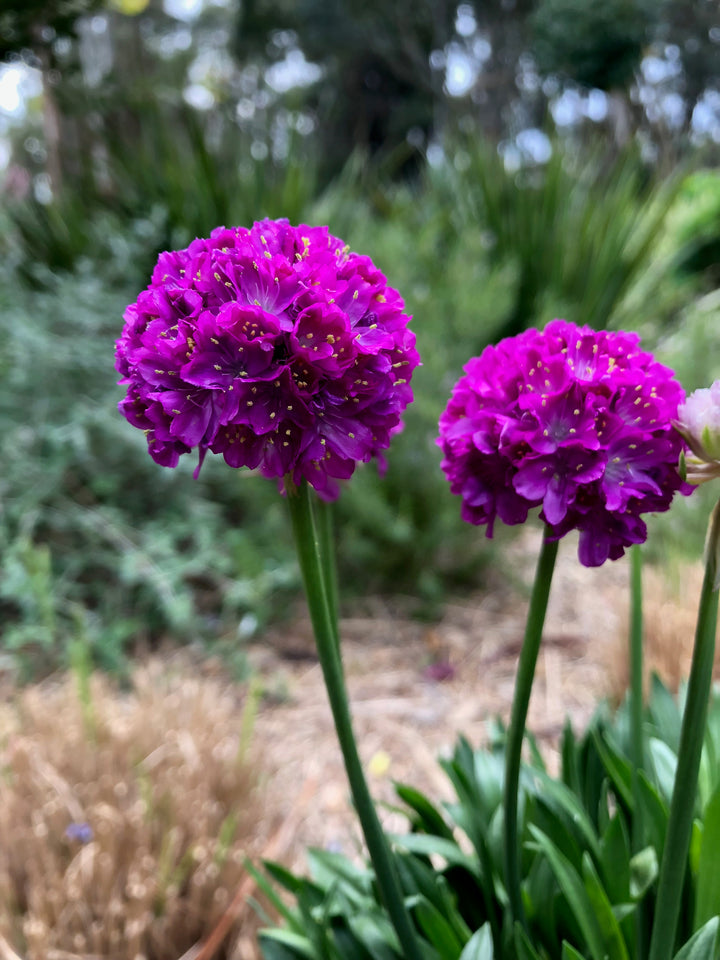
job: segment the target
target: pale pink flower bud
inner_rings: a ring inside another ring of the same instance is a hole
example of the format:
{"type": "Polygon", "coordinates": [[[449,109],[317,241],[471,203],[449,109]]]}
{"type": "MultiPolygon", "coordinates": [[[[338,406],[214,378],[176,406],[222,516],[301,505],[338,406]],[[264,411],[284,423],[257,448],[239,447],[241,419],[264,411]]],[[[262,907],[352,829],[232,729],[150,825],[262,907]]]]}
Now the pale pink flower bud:
{"type": "Polygon", "coordinates": [[[711,387],[695,390],[678,409],[678,419],[675,426],[686,442],[691,452],[685,456],[685,469],[687,482],[697,485],[720,476],[720,381],[716,381],[711,387]]]}

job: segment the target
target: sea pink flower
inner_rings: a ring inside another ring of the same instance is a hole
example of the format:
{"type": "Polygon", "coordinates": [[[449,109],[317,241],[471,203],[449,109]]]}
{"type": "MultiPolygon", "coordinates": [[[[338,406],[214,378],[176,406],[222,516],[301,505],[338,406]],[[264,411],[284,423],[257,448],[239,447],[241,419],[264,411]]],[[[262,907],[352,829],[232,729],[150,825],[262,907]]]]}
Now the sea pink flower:
{"type": "Polygon", "coordinates": [[[402,299],[368,257],[353,253],[324,227],[292,226],[286,221],[264,221],[249,228],[216,228],[208,239],[195,240],[184,250],[160,254],[150,285],[125,312],[125,326],[116,348],[116,365],[128,393],[118,406],[130,423],[145,431],[150,454],[157,463],[174,468],[182,454],[199,449],[199,470],[207,451],[221,454],[230,466],[257,468],[267,477],[291,479],[296,485],[305,477],[325,498],[334,498],[339,492],[338,480],[350,477],[357,463],[379,457],[401,425],[401,415],[413,396],[410,381],[419,358],[402,299]]]}
{"type": "Polygon", "coordinates": [[[509,525],[524,522],[532,508],[538,507],[555,540],[575,528],[580,532],[579,557],[584,566],[596,566],[622,555],[626,546],[646,540],[646,526],[640,514],[667,510],[675,492],[690,493],[677,470],[683,442],[671,425],[685,394],[671,371],[639,348],[639,338],[633,333],[597,331],[555,319],[542,332],[532,329],[487,348],[468,363],[441,418],[439,443],[445,455],[441,465],[450,482],[452,492],[462,497],[462,517],[469,522],[486,526],[486,536],[491,537],[496,516],[509,525]]]}

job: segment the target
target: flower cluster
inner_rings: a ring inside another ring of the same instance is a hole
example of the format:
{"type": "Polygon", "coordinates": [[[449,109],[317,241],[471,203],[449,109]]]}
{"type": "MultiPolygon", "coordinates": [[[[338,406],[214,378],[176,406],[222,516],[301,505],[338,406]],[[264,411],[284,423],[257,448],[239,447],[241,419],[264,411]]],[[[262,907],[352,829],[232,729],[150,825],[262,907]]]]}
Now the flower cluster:
{"type": "Polygon", "coordinates": [[[579,558],[586,567],[622,556],[625,547],[646,539],[645,512],[667,510],[676,491],[689,492],[677,469],[683,441],[671,425],[685,394],[671,371],[639,348],[639,337],[630,333],[599,332],[556,319],[541,332],[533,329],[489,347],[468,363],[440,420],[440,445],[444,454],[442,466],[450,481],[452,492],[462,497],[462,516],[470,523],[487,525],[487,536],[491,537],[496,516],[509,525],[524,522],[530,509],[540,506],[551,536],[556,539],[573,529],[579,530],[579,558]]]}
{"type": "Polygon", "coordinates": [[[149,452],[157,463],[175,467],[180,455],[198,447],[201,465],[207,450],[223,455],[229,466],[257,468],[267,477],[306,479],[327,499],[338,495],[337,480],[351,476],[358,461],[368,461],[386,448],[412,395],[410,380],[419,359],[402,299],[368,257],[355,254],[323,227],[292,226],[286,221],[265,221],[246,228],[217,228],[208,239],[197,239],[185,250],[160,254],[150,285],[126,311],[124,331],[117,343],[116,366],[129,390],[119,406],[127,421],[146,432],[149,452]]]}

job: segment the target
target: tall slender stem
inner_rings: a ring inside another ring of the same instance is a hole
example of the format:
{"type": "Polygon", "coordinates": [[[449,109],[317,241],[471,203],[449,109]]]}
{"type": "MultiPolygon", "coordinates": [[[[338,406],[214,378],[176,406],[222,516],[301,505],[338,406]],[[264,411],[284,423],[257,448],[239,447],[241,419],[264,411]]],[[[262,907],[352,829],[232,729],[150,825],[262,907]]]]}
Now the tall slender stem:
{"type": "Polygon", "coordinates": [[[381,896],[399,940],[404,960],[421,960],[422,955],[411,920],[406,908],[390,850],[377,815],[361,766],[353,731],[339,648],[337,626],[333,619],[327,587],[327,566],[323,560],[320,536],[316,525],[310,491],[304,481],[299,487],[288,486],[288,500],[295,542],[321,666],[337,734],[356,810],[374,868],[381,896]]]}
{"type": "Polygon", "coordinates": [[[714,657],[718,604],[718,594],[716,585],[720,536],[720,501],[715,507],[711,516],[706,547],[705,575],[701,591],[693,654],[679,744],[677,767],[659,879],[649,956],[650,960],[670,960],[673,954],[697,791],[697,783],[705,731],[714,657]]]}
{"type": "MultiPolygon", "coordinates": [[[[644,767],[643,708],[643,606],[642,583],[642,553],[639,545],[634,545],[629,549],[630,567],[629,673],[630,753],[632,764],[632,775],[631,786],[633,801],[633,810],[631,843],[633,853],[639,852],[644,847],[644,825],[642,819],[642,803],[640,797],[640,774],[644,767]]],[[[647,903],[640,903],[636,912],[636,960],[644,960],[647,953],[648,914],[647,903]]]]}
{"type": "Polygon", "coordinates": [[[639,773],[644,764],[643,725],[643,637],[642,584],[642,557],[639,546],[635,545],[630,550],[630,590],[631,598],[629,636],[631,756],[635,774],[639,773]]]}
{"type": "MultiPolygon", "coordinates": [[[[325,583],[331,618],[334,626],[338,628],[339,606],[339,591],[335,558],[334,530],[332,504],[323,501],[318,498],[316,502],[316,509],[315,514],[320,545],[322,560],[325,573],[325,583]]],[[[339,634],[337,639],[339,644],[339,634]]]]}
{"type": "Polygon", "coordinates": [[[557,552],[559,542],[548,539],[549,530],[546,526],[538,561],[526,624],[525,633],[519,659],[509,728],[507,737],[504,794],[504,857],[507,888],[513,920],[526,924],[522,901],[520,881],[520,852],[518,844],[518,798],[521,757],[527,715],[557,552]]]}

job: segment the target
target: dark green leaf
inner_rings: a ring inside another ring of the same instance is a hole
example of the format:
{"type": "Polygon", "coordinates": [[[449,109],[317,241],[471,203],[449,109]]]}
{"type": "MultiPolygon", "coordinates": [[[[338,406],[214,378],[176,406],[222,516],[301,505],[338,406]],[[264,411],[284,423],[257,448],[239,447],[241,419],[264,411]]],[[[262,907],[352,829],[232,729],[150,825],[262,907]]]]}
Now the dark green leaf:
{"type": "Polygon", "coordinates": [[[577,872],[546,836],[531,825],[530,830],[538,845],[546,855],[562,891],[582,932],[594,960],[604,960],[605,954],[600,928],[591,903],[581,879],[577,872]]]}
{"type": "Polygon", "coordinates": [[[502,796],[504,777],[504,756],[479,750],[474,753],[473,771],[483,814],[487,823],[488,823],[502,802],[502,796]]]}
{"type": "Polygon", "coordinates": [[[562,948],[561,960],[585,960],[587,959],[566,941],[563,941],[562,948]]]}
{"type": "Polygon", "coordinates": [[[359,941],[349,928],[342,926],[334,926],[332,930],[332,938],[334,950],[338,960],[371,960],[371,956],[366,949],[359,941]]]}
{"type": "Polygon", "coordinates": [[[604,884],[611,902],[615,904],[627,901],[630,896],[630,871],[629,867],[630,853],[630,846],[624,822],[620,814],[616,813],[601,839],[601,852],[600,861],[602,868],[602,876],[604,884]]]}
{"type": "Polygon", "coordinates": [[[358,915],[348,917],[348,924],[353,934],[369,953],[373,960],[399,960],[400,956],[396,935],[389,921],[385,915],[380,914],[376,916],[358,915]]]}
{"type": "Polygon", "coordinates": [[[527,822],[543,832],[553,844],[576,869],[580,869],[583,848],[572,831],[568,826],[567,819],[556,805],[548,805],[540,794],[528,800],[527,822]]]}
{"type": "Polygon", "coordinates": [[[608,776],[597,748],[596,740],[597,722],[595,722],[578,746],[577,752],[580,783],[580,794],[584,807],[591,815],[599,811],[607,796],[607,786],[608,776]]]}
{"type": "Polygon", "coordinates": [[[461,954],[459,960],[496,960],[494,953],[491,929],[489,923],[486,923],[476,931],[465,945],[461,954]]]}
{"type": "Polygon", "coordinates": [[[718,946],[718,937],[720,918],[714,916],[699,930],[693,936],[675,955],[674,960],[717,960],[718,946]]]}
{"type": "MultiPolygon", "coordinates": [[[[307,879],[296,875],[280,864],[273,861],[264,860],[263,866],[267,872],[271,875],[274,880],[291,893],[295,894],[303,884],[307,882],[307,879]]],[[[251,866],[248,860],[246,866],[251,866]]]]}
{"type": "Polygon", "coordinates": [[[556,931],[555,902],[558,894],[558,890],[553,871],[547,859],[542,854],[534,857],[533,862],[522,885],[523,899],[525,909],[528,920],[533,929],[537,928],[544,939],[551,943],[555,938],[556,931]]]}
{"type": "Polygon", "coordinates": [[[563,729],[560,748],[561,752],[561,777],[563,782],[578,796],[580,787],[578,753],[575,738],[571,723],[567,720],[563,729]]]}
{"type": "Polygon", "coordinates": [[[681,716],[675,699],[656,673],[652,673],[651,688],[648,703],[648,712],[660,738],[677,754],[680,736],[681,716]]]}
{"type": "Polygon", "coordinates": [[[432,903],[422,896],[417,896],[408,901],[408,906],[413,910],[419,925],[429,941],[436,950],[442,960],[457,960],[467,940],[461,940],[451,925],[442,914],[432,903]]]}
{"type": "Polygon", "coordinates": [[[480,873],[476,859],[470,855],[462,851],[455,842],[440,837],[421,834],[390,835],[391,842],[396,845],[418,855],[425,856],[436,855],[445,859],[448,864],[462,866],[479,877],[480,873]]]}
{"type": "Polygon", "coordinates": [[[652,737],[649,743],[649,749],[656,780],[660,794],[668,806],[672,797],[677,765],[677,755],[666,742],[652,737]]]}
{"type": "Polygon", "coordinates": [[[453,839],[452,831],[446,823],[442,815],[424,794],[410,785],[395,783],[395,790],[399,798],[413,810],[417,815],[416,827],[421,829],[428,833],[443,837],[449,840],[453,839]]]}
{"type": "Polygon", "coordinates": [[[317,885],[326,890],[340,880],[350,887],[361,896],[366,896],[370,890],[374,874],[368,867],[355,865],[346,857],[340,854],[329,851],[313,848],[307,851],[308,862],[311,874],[317,885]]]}
{"type": "Polygon", "coordinates": [[[624,804],[631,810],[633,806],[632,791],[632,771],[630,763],[622,756],[616,748],[611,745],[606,737],[595,731],[593,737],[595,745],[608,775],[624,804]]]}
{"type": "Polygon", "coordinates": [[[572,790],[563,783],[544,774],[537,773],[541,787],[540,791],[543,801],[549,805],[551,800],[554,808],[563,814],[563,821],[569,831],[573,832],[582,846],[588,848],[596,859],[600,859],[600,849],[595,828],[579,800],[572,790]]]}
{"type": "Polygon", "coordinates": [[[669,813],[668,805],[662,798],[658,790],[648,779],[644,771],[640,771],[638,775],[638,785],[639,789],[638,798],[641,808],[640,813],[645,842],[654,846],[659,860],[661,860],[665,842],[669,813]]]}
{"type": "Polygon", "coordinates": [[[514,933],[516,956],[516,960],[541,960],[540,955],[531,942],[527,934],[519,923],[515,923],[514,933]]]}
{"type": "Polygon", "coordinates": [[[615,803],[611,802],[609,781],[604,779],[601,784],[599,800],[596,812],[597,831],[600,836],[604,835],[610,825],[611,815],[611,808],[614,812],[615,803]]]}
{"type": "Polygon", "coordinates": [[[713,795],[705,808],[699,861],[697,875],[697,886],[694,921],[694,929],[698,929],[710,919],[720,914],[720,788],[713,795]]]}
{"type": "Polygon", "coordinates": [[[546,767],[544,759],[535,738],[530,731],[526,731],[525,738],[529,748],[530,756],[529,764],[534,770],[546,772],[546,767]]]}
{"type": "MultiPolygon", "coordinates": [[[[259,871],[247,860],[244,867],[253,877],[259,888],[265,895],[278,913],[285,921],[297,934],[302,934],[302,925],[295,912],[290,909],[279,896],[265,876],[259,871]]],[[[264,865],[269,872],[273,864],[265,863],[264,865]]],[[[299,884],[292,892],[297,893],[303,884],[299,884]]]]}
{"type": "Polygon", "coordinates": [[[261,947],[265,960],[296,960],[300,958],[304,960],[318,960],[309,940],[305,937],[284,929],[262,930],[259,935],[261,947]]]}
{"type": "Polygon", "coordinates": [[[606,953],[610,960],[629,960],[627,948],[616,917],[612,909],[610,901],[602,884],[588,852],[583,857],[582,869],[586,892],[593,907],[605,946],[606,953]]]}
{"type": "MultiPolygon", "coordinates": [[[[406,896],[420,895],[434,905],[452,927],[458,937],[463,943],[469,939],[471,932],[458,907],[456,889],[450,886],[445,875],[439,873],[425,862],[412,855],[397,855],[396,862],[406,896]]],[[[476,899],[478,890],[476,885],[475,890],[476,899]]]]}

